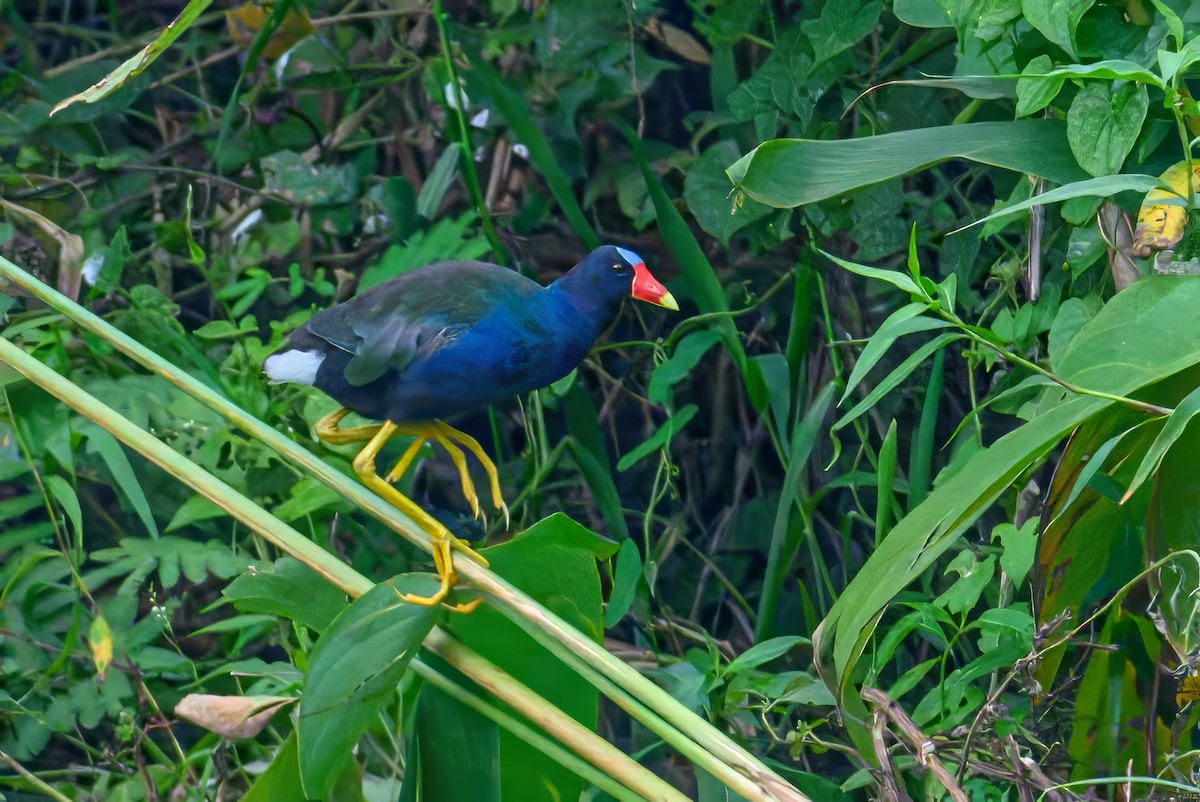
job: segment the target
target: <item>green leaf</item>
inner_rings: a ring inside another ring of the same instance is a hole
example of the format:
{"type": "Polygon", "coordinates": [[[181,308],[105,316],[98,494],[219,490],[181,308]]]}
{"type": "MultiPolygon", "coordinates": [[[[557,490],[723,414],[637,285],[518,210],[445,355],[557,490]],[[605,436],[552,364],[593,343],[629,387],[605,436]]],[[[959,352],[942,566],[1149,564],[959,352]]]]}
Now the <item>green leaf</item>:
{"type": "MultiPolygon", "coordinates": [[[[415,798],[430,800],[469,800],[481,802],[501,802],[503,783],[501,772],[500,735],[497,724],[428,683],[421,686],[417,702],[415,744],[419,767],[409,763],[410,774],[406,770],[405,785],[419,777],[419,790],[415,798]]],[[[507,772],[522,769],[505,754],[504,768],[507,772]]]]}
{"type": "Polygon", "coordinates": [[[130,504],[152,538],[159,538],[159,533],[149,503],[141,486],[123,449],[113,436],[98,426],[89,422],[80,426],[80,430],[88,442],[87,449],[89,453],[98,454],[107,466],[117,488],[130,504]]]}
{"type": "Polygon", "coordinates": [[[964,549],[948,565],[944,574],[948,574],[953,571],[961,576],[953,585],[935,599],[934,604],[945,609],[952,614],[962,614],[970,611],[977,603],[993,577],[995,566],[995,555],[988,555],[983,561],[977,561],[973,552],[969,549],[964,549]]]}
{"type": "Polygon", "coordinates": [[[1050,41],[1062,48],[1074,58],[1078,58],[1075,41],[1076,30],[1082,17],[1096,0],[1022,0],[1021,4],[1022,12],[1026,20],[1038,30],[1050,41]]]}
{"type": "Polygon", "coordinates": [[[282,557],[276,561],[271,572],[259,571],[238,576],[222,593],[240,611],[252,613],[268,613],[286,618],[321,633],[347,606],[346,595],[325,580],[312,569],[292,557],[282,557]]]}
{"type": "Polygon", "coordinates": [[[666,420],[653,435],[626,454],[618,462],[618,471],[625,471],[646,457],[666,447],[673,438],[694,416],[698,411],[698,406],[694,404],[688,404],[666,420]]]}
{"type": "Polygon", "coordinates": [[[276,751],[268,767],[255,781],[243,798],[243,802],[292,802],[305,798],[301,785],[299,760],[296,734],[294,730],[284,743],[276,751]]]}
{"type": "Polygon", "coordinates": [[[304,790],[309,798],[324,798],[349,760],[352,749],[391,698],[410,661],[438,618],[441,608],[405,603],[398,593],[429,595],[436,589],[436,579],[430,575],[404,574],[371,589],[337,616],[319,640],[310,655],[297,726],[300,768],[304,790]]]}
{"type": "Polygon", "coordinates": [[[1029,61],[1023,71],[1023,77],[1018,79],[1016,87],[1017,101],[1015,113],[1016,118],[1025,117],[1040,111],[1052,102],[1061,90],[1066,78],[1065,76],[1045,76],[1051,69],[1053,63],[1049,55],[1039,54],[1029,61]]]}
{"type": "Polygon", "coordinates": [[[109,95],[146,69],[184,32],[188,29],[211,3],[211,0],[190,0],[175,20],[162,31],[156,39],[124,62],[102,80],[88,89],[59,101],[49,112],[51,117],[74,103],[93,103],[109,95]]]}
{"type": "Polygon", "coordinates": [[[49,474],[43,478],[47,489],[66,514],[71,524],[71,530],[75,537],[77,542],[82,543],[83,531],[83,516],[79,500],[74,488],[66,479],[57,474],[49,474]]]}
{"type": "MultiPolygon", "coordinates": [[[[913,296],[924,297],[924,291],[908,274],[893,270],[876,268],[851,262],[823,251],[819,251],[825,256],[830,259],[836,264],[853,273],[869,278],[881,280],[891,284],[913,296]]],[[[927,302],[924,306],[928,306],[927,302]]]]}
{"type": "Polygon", "coordinates": [[[770,55],[750,78],[740,84],[728,97],[729,111],[735,121],[750,121],[759,113],[780,111],[796,119],[804,127],[812,117],[813,109],[823,87],[814,83],[809,77],[815,64],[811,45],[799,25],[781,32],[770,55]]]}
{"type": "Polygon", "coordinates": [[[869,339],[858,359],[847,381],[847,385],[839,402],[840,407],[876,363],[884,357],[896,340],[907,334],[943,328],[951,325],[945,320],[921,315],[928,309],[928,305],[923,303],[913,303],[900,308],[886,319],[869,339]]]}
{"type": "Polygon", "coordinates": [[[733,675],[762,665],[784,655],[797,645],[810,643],[809,639],[798,636],[777,636],[756,644],[732,660],[723,673],[727,675],[733,675]]]}
{"type": "Polygon", "coordinates": [[[1135,192],[1142,194],[1161,185],[1159,179],[1154,176],[1135,174],[1119,174],[1087,179],[1052,189],[1028,199],[1000,209],[959,229],[954,233],[1039,206],[1079,197],[1091,197],[1106,198],[1122,192],[1135,192]]]}
{"type": "Polygon", "coordinates": [[[459,143],[455,142],[450,144],[437,160],[422,186],[417,198],[417,213],[428,220],[437,220],[440,206],[457,172],[461,150],[459,143]]]}
{"type": "Polygon", "coordinates": [[[869,392],[867,396],[841,417],[831,428],[831,434],[844,427],[875,405],[878,401],[896,388],[905,378],[931,355],[952,342],[965,338],[963,334],[955,332],[947,332],[922,345],[911,354],[894,370],[869,392]]]}
{"type": "Polygon", "coordinates": [[[616,556],[612,595],[604,611],[604,629],[615,627],[628,611],[636,597],[636,592],[643,574],[642,561],[637,547],[632,539],[627,539],[621,545],[616,556]]]}
{"type": "Polygon", "coordinates": [[[1162,429],[1142,459],[1135,474],[1121,500],[1122,504],[1129,500],[1150,475],[1158,470],[1166,454],[1182,435],[1195,417],[1200,414],[1200,388],[1197,388],[1181,401],[1167,419],[1162,429]]]}
{"type": "MultiPolygon", "coordinates": [[[[504,544],[482,550],[493,570],[598,643],[603,639],[601,584],[596,561],[611,558],[618,545],[602,538],[559,512],[541,521],[504,544]]],[[[595,729],[598,721],[598,694],[594,686],[531,638],[519,626],[486,605],[468,616],[453,616],[445,623],[462,642],[526,685],[589,729],[595,729]]],[[[583,784],[574,774],[506,731],[500,732],[500,741],[505,770],[501,777],[502,798],[530,802],[578,799],[583,784]]]]}
{"type": "Polygon", "coordinates": [[[176,511],[164,531],[168,533],[182,529],[200,521],[229,514],[225,510],[203,496],[195,495],[188,497],[176,511]]]}
{"type": "Polygon", "coordinates": [[[723,335],[712,329],[701,329],[689,333],[680,339],[669,359],[653,370],[647,389],[647,398],[653,404],[665,406],[670,405],[672,398],[671,388],[678,382],[686,378],[712,346],[721,341],[723,335]]]}
{"type": "Polygon", "coordinates": [[[823,426],[826,414],[833,401],[835,387],[832,382],[827,382],[813,401],[799,426],[792,432],[789,457],[782,490],[774,517],[763,586],[758,608],[755,635],[756,641],[764,641],[774,632],[779,599],[791,562],[799,543],[798,539],[790,536],[793,508],[799,495],[808,460],[816,441],[818,431],[823,426]]]}
{"type": "Polygon", "coordinates": [[[937,0],[894,0],[892,12],[897,18],[908,25],[921,28],[930,28],[949,27],[953,24],[949,16],[937,0]]]}
{"type": "MultiPolygon", "coordinates": [[[[813,638],[820,660],[831,656],[839,685],[855,665],[864,634],[871,631],[880,611],[959,539],[963,532],[1048,448],[1081,423],[1113,403],[1093,396],[1072,396],[1043,410],[1039,415],[973,456],[959,471],[942,483],[891,531],[839,597],[813,638]]],[[[1060,373],[1069,381],[1111,393],[1126,394],[1200,362],[1200,328],[1177,325],[1179,320],[1191,320],[1200,304],[1200,277],[1178,277],[1163,281],[1141,281],[1113,297],[1070,343],[1060,360],[1060,373]]]]}
{"type": "Polygon", "coordinates": [[[983,122],[930,128],[842,140],[777,139],[763,143],[727,169],[733,184],[755,200],[775,207],[793,207],[808,204],[915,172],[953,158],[962,158],[1044,178],[1062,184],[1087,178],[1072,156],[1064,123],[1052,120],[1004,122],[983,122]]]}
{"type": "Polygon", "coordinates": [[[738,203],[735,189],[726,172],[726,168],[740,158],[741,154],[733,141],[719,141],[699,155],[688,171],[684,184],[684,199],[690,211],[704,231],[727,245],[733,233],[772,213],[771,208],[753,200],[738,203]]]}
{"type": "Polygon", "coordinates": [[[1118,173],[1126,158],[1132,149],[1139,134],[1148,109],[1148,94],[1145,86],[1132,83],[1119,84],[1107,81],[1097,81],[1086,84],[1075,97],[1067,116],[1067,136],[1071,150],[1082,167],[1094,176],[1103,176],[1118,173]]]}
{"type": "Polygon", "coordinates": [[[574,384],[564,398],[564,403],[568,429],[571,435],[570,447],[579,469],[592,493],[597,508],[603,517],[610,537],[619,541],[629,537],[629,533],[620,498],[613,477],[607,449],[603,440],[594,402],[589,393],[580,384],[574,384]]]}
{"type": "Polygon", "coordinates": [[[992,530],[992,540],[999,538],[1003,551],[1000,558],[1000,566],[1016,588],[1022,588],[1036,559],[1038,539],[1039,521],[1036,517],[1028,520],[1019,529],[1011,523],[1001,523],[992,530]]]}
{"type": "Polygon", "coordinates": [[[877,0],[841,0],[835,3],[826,3],[817,19],[806,23],[803,28],[812,45],[815,63],[820,64],[829,60],[865,39],[877,26],[882,10],[882,3],[877,0]]]}

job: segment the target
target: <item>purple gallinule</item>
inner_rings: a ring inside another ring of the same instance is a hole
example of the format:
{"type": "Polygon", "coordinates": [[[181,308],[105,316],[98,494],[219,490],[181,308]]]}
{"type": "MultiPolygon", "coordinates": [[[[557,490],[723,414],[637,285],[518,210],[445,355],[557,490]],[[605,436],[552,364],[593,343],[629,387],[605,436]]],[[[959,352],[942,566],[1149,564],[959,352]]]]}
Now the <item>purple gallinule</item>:
{"type": "Polygon", "coordinates": [[[627,249],[605,246],[597,249],[546,288],[511,270],[478,262],[441,262],[422,267],[385,282],[315,316],[291,334],[286,344],[266,359],[263,368],[272,383],[291,382],[315,386],[344,406],[315,424],[316,436],[332,444],[367,442],[352,464],[362,482],[422,525],[432,537],[434,563],[442,584],[430,597],[405,596],[408,602],[439,605],[457,581],[450,553],[453,547],[484,563],[481,557],[392,486],[403,474],[425,441],[435,441],[448,451],[459,473],[463,492],[475,515],[480,514],[478,497],[460,445],[477,457],[488,477],[493,504],[507,515],[495,466],[475,439],[442,422],[446,418],[552,384],[575,368],[614,319],[625,296],[677,311],[675,299],[648,271],[642,259],[627,249]],[[374,460],[387,441],[398,434],[416,437],[384,479],[377,474],[374,460]],[[338,424],[350,411],[384,423],[343,429],[338,424]]]}

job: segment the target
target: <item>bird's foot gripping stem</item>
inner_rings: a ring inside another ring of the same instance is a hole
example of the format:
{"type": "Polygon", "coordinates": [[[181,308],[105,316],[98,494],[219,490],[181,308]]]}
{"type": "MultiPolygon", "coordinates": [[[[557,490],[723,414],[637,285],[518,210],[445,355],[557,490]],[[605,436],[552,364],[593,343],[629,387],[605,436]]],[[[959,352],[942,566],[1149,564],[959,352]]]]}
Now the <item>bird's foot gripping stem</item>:
{"type": "MultiPolygon", "coordinates": [[[[468,500],[472,500],[474,489],[466,472],[462,452],[447,439],[437,427],[445,425],[440,423],[400,426],[390,421],[381,424],[342,429],[337,426],[349,411],[342,409],[321,419],[315,426],[316,433],[321,439],[334,444],[369,441],[352,462],[354,470],[364,484],[385,500],[414,520],[431,538],[431,551],[436,571],[440,579],[439,589],[430,596],[401,594],[405,601],[426,606],[442,605],[457,582],[457,574],[453,566],[453,551],[458,551],[486,567],[488,562],[472,548],[468,542],[457,537],[391,484],[401,476],[425,439],[435,439],[450,446],[451,455],[463,478],[464,492],[469,488],[468,500]],[[390,439],[400,434],[411,434],[418,437],[384,479],[376,472],[376,456],[390,439]]],[[[476,600],[464,605],[446,605],[460,612],[471,612],[482,600],[476,600]]],[[[499,498],[499,486],[492,465],[490,474],[494,498],[499,498]]],[[[472,503],[473,510],[477,509],[478,502],[476,498],[472,503]]],[[[478,450],[478,444],[468,437],[478,450]]]]}

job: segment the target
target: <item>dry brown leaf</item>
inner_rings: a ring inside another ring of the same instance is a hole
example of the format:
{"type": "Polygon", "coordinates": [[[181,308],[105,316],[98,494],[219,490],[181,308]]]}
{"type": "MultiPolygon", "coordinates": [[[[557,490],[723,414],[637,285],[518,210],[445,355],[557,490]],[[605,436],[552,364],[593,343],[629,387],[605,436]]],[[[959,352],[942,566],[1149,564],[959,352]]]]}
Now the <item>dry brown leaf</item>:
{"type": "Polygon", "coordinates": [[[0,198],[0,207],[12,214],[23,218],[31,223],[43,234],[55,240],[59,246],[58,290],[72,300],[77,300],[82,278],[82,267],[84,255],[84,244],[82,238],[65,230],[49,219],[34,211],[0,198]]]}
{"type": "MultiPolygon", "coordinates": [[[[306,9],[302,7],[294,7],[286,12],[278,27],[269,38],[261,53],[265,58],[274,59],[280,57],[300,41],[314,33],[314,27],[306,9]]],[[[242,48],[248,50],[259,32],[267,22],[268,13],[264,7],[254,2],[249,2],[237,8],[226,11],[227,30],[235,43],[242,48]]]]}
{"type": "Polygon", "coordinates": [[[227,739],[242,739],[255,737],[266,725],[274,714],[285,704],[296,701],[296,697],[256,696],[226,696],[203,694],[189,694],[179,701],[174,710],[176,716],[193,723],[227,739]]]}
{"type": "Polygon", "coordinates": [[[675,26],[655,18],[650,18],[642,25],[646,31],[670,50],[679,56],[694,63],[707,66],[711,64],[711,55],[699,41],[689,33],[675,26]]]}

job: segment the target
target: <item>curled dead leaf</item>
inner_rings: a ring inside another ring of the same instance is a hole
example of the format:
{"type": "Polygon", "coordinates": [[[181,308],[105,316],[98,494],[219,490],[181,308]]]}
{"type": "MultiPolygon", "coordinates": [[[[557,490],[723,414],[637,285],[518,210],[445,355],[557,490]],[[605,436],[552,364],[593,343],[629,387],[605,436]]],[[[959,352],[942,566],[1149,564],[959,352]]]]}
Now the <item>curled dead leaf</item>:
{"type": "Polygon", "coordinates": [[[204,694],[189,694],[179,701],[174,710],[176,716],[206,729],[227,739],[242,739],[255,737],[266,725],[270,719],[283,705],[296,701],[297,697],[255,696],[227,696],[204,694]]]}
{"type": "Polygon", "coordinates": [[[58,290],[72,300],[77,300],[81,284],[84,253],[84,244],[82,238],[65,230],[52,221],[35,211],[0,198],[0,208],[31,223],[41,234],[57,242],[59,267],[57,285],[58,290]]]}

